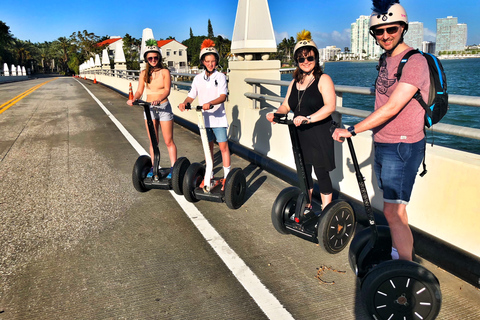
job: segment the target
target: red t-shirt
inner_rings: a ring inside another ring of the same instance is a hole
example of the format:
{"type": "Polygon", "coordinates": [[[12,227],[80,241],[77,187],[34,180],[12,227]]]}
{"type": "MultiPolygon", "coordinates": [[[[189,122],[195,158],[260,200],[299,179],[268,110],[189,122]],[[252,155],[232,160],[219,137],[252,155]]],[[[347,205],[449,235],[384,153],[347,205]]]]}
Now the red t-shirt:
{"type": "MultiPolygon", "coordinates": [[[[414,143],[419,141],[424,138],[424,110],[417,100],[412,98],[399,113],[380,126],[373,129],[374,137],[374,141],[382,143],[397,143],[401,142],[408,143],[414,143]]],[[[414,48],[410,47],[403,52],[393,57],[387,57],[384,64],[380,67],[379,74],[376,85],[376,91],[375,110],[381,107],[388,101],[398,84],[396,75],[399,63],[405,54],[414,48]]],[[[408,60],[403,69],[400,82],[408,83],[420,89],[424,101],[428,101],[430,79],[428,65],[426,59],[420,54],[414,54],[408,60]]]]}

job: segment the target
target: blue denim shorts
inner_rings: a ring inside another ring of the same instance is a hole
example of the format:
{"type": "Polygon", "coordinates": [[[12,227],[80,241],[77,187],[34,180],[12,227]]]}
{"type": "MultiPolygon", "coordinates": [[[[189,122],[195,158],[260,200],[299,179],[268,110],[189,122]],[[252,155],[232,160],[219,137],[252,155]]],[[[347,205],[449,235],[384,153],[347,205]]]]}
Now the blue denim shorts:
{"type": "Polygon", "coordinates": [[[408,204],[412,191],[415,179],[420,165],[424,157],[425,151],[425,139],[415,143],[396,143],[392,144],[386,143],[374,143],[375,151],[375,158],[374,169],[377,179],[379,187],[383,190],[383,194],[384,202],[391,203],[395,203],[408,204]]]}
{"type": "MultiPolygon", "coordinates": [[[[168,101],[158,105],[154,106],[150,106],[150,112],[152,120],[165,121],[170,121],[174,119],[174,118],[171,106],[169,102],[168,101]]],[[[146,121],[146,116],[144,113],[144,117],[146,121]]]]}
{"type": "Polygon", "coordinates": [[[215,127],[213,128],[206,128],[208,140],[210,142],[215,140],[215,137],[217,142],[217,143],[224,142],[228,141],[227,140],[227,128],[225,127],[215,127]]]}

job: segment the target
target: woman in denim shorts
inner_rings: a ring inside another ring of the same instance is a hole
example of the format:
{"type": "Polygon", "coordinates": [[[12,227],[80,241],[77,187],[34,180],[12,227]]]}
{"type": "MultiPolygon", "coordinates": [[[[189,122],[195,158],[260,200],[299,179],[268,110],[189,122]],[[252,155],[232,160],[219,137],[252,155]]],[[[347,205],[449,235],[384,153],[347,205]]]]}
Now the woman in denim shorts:
{"type": "MultiPolygon", "coordinates": [[[[156,137],[158,142],[158,137],[159,125],[162,129],[162,133],[168,152],[172,168],[177,159],[177,149],[173,139],[173,115],[171,106],[168,100],[170,92],[171,81],[169,69],[163,68],[161,53],[154,39],[148,40],[143,59],[147,62],[146,69],[141,72],[138,88],[132,100],[128,100],[126,104],[133,105],[134,101],[140,98],[143,94],[145,89],[147,103],[151,102],[150,110],[151,116],[155,130],[156,137]]],[[[154,156],[152,141],[150,141],[150,155],[153,162],[154,156]]],[[[148,177],[153,176],[153,167],[149,172],[148,177]]],[[[148,126],[145,114],[145,123],[148,133],[148,126]]],[[[167,178],[171,178],[171,170],[167,178]]]]}

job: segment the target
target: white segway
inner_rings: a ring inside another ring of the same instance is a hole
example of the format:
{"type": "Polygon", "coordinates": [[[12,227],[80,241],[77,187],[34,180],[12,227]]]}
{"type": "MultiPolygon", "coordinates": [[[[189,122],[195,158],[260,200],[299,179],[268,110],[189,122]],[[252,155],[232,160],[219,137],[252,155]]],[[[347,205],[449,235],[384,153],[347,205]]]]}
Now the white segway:
{"type": "MultiPolygon", "coordinates": [[[[192,163],[187,170],[183,182],[183,192],[187,201],[192,202],[203,200],[222,203],[225,202],[230,209],[238,209],[243,204],[246,190],[246,178],[241,168],[235,168],[231,170],[226,178],[223,191],[222,186],[221,179],[212,178],[213,168],[213,160],[211,157],[205,124],[202,112],[202,105],[195,108],[198,117],[199,129],[206,160],[206,167],[199,163],[192,163]]],[[[192,109],[191,105],[187,104],[185,109],[192,109]]]]}

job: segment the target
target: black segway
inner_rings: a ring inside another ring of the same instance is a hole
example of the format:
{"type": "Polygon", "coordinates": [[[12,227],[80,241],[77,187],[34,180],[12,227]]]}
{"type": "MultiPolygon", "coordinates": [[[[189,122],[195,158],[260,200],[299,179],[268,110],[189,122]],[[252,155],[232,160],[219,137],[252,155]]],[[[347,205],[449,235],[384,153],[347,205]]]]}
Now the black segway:
{"type": "MultiPolygon", "coordinates": [[[[213,166],[213,160],[211,157],[206,129],[202,111],[202,106],[197,106],[195,109],[197,112],[200,134],[205,155],[206,166],[199,163],[193,163],[188,167],[183,182],[183,192],[187,201],[192,202],[196,202],[200,200],[204,200],[221,203],[225,202],[230,209],[238,209],[243,204],[246,190],[246,179],[242,169],[236,167],[230,171],[226,178],[224,189],[222,192],[222,186],[221,179],[212,178],[213,166]]],[[[191,105],[187,104],[185,109],[192,109],[191,105]]]]}
{"type": "Polygon", "coordinates": [[[148,130],[153,147],[154,152],[153,171],[153,177],[146,177],[152,167],[152,161],[149,155],[141,155],[136,161],[133,168],[132,177],[133,184],[135,189],[140,192],[145,192],[154,189],[174,190],[176,194],[181,195],[183,194],[182,184],[186,172],[191,162],[185,157],[178,158],[173,167],[172,170],[171,178],[167,178],[170,172],[170,168],[159,168],[160,158],[160,153],[153,123],[150,111],[150,103],[139,100],[135,100],[132,104],[143,106],[146,115],[148,130]]]}
{"type": "MultiPolygon", "coordinates": [[[[374,215],[368,196],[364,180],[360,170],[351,138],[347,138],[348,145],[365,209],[369,222],[369,226],[355,235],[349,248],[349,262],[352,269],[356,274],[360,282],[362,295],[368,312],[375,319],[435,319],[440,310],[442,297],[438,280],[434,274],[416,262],[401,260],[391,260],[391,254],[392,244],[389,226],[376,226],[374,215]]],[[[333,126],[337,127],[336,123],[332,122],[333,126]]]]}
{"type": "Polygon", "coordinates": [[[316,213],[309,219],[304,217],[304,210],[308,200],[308,193],[307,180],[304,161],[297,132],[293,120],[289,119],[286,114],[281,114],[275,113],[273,121],[277,123],[288,125],[297,172],[298,179],[300,188],[296,187],[289,187],[281,191],[274,203],[272,208],[271,217],[273,225],[278,232],[282,234],[292,234],[304,239],[318,244],[326,251],[332,254],[341,252],[348,244],[354,234],[355,228],[355,215],[352,207],[346,202],[342,200],[334,200],[323,209],[321,213],[316,213]]]}

